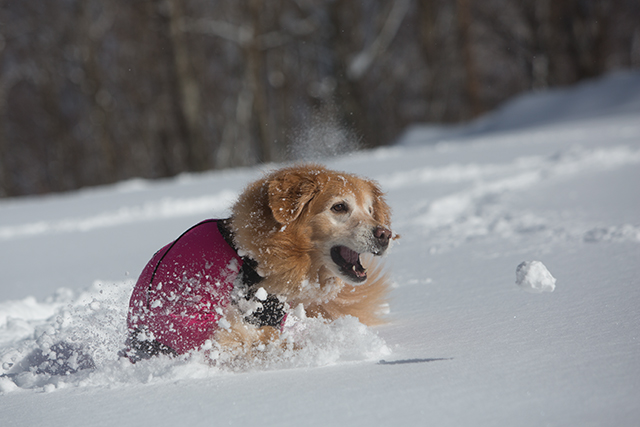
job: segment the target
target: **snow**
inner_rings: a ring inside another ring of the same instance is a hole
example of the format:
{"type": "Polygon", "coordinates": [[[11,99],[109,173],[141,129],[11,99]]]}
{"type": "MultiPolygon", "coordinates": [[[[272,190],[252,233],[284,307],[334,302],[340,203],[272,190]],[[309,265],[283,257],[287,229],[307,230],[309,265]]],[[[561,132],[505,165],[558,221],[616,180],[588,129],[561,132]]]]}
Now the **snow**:
{"type": "Polygon", "coordinates": [[[262,301],[266,300],[268,295],[267,292],[264,288],[260,287],[255,293],[255,298],[261,301],[262,301]]]}
{"type": "Polygon", "coordinates": [[[556,280],[541,261],[525,261],[518,265],[516,272],[516,284],[527,291],[536,293],[545,292],[553,292],[555,289],[556,280]]]}
{"type": "Polygon", "coordinates": [[[328,324],[305,316],[302,306],[290,312],[285,329],[296,348],[264,348],[261,356],[249,364],[233,362],[211,366],[215,345],[186,358],[159,357],[133,365],[117,355],[124,343],[127,302],[136,277],[155,251],[202,218],[227,216],[230,204],[248,182],[275,166],[191,175],[157,182],[138,180],[65,194],[0,201],[0,374],[0,405],[3,425],[138,425],[437,425],[441,426],[636,425],[640,417],[640,334],[640,190],[640,72],[625,72],[561,90],[530,94],[471,124],[454,128],[415,126],[394,146],[326,161],[330,167],[374,178],[381,184],[394,211],[393,230],[401,235],[385,260],[394,283],[388,324],[368,329],[351,317],[328,324]],[[556,291],[532,293],[514,285],[514,269],[525,260],[540,260],[521,270],[524,287],[551,289],[558,278],[556,291]]]}

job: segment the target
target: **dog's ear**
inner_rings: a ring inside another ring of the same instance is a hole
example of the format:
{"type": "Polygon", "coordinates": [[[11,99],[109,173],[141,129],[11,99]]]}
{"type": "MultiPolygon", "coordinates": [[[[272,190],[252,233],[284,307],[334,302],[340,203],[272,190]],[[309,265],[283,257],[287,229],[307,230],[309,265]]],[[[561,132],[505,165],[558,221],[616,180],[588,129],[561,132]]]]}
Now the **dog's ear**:
{"type": "Polygon", "coordinates": [[[317,183],[309,176],[293,172],[280,174],[269,181],[268,194],[269,202],[269,206],[275,219],[281,224],[287,224],[296,219],[301,213],[306,204],[314,197],[318,187],[317,183]]]}
{"type": "Polygon", "coordinates": [[[386,202],[384,198],[384,194],[375,181],[368,181],[373,195],[373,216],[379,223],[388,227],[390,226],[391,216],[391,210],[389,206],[386,202]]]}

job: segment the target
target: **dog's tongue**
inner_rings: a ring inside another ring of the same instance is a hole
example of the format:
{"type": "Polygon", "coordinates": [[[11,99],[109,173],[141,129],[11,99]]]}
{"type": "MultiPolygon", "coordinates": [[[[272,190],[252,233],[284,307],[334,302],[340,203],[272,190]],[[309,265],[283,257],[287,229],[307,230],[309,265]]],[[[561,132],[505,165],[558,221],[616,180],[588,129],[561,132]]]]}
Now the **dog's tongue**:
{"type": "Polygon", "coordinates": [[[359,254],[356,252],[344,246],[340,246],[340,254],[342,258],[346,261],[351,264],[357,264],[359,260],[359,254]]]}

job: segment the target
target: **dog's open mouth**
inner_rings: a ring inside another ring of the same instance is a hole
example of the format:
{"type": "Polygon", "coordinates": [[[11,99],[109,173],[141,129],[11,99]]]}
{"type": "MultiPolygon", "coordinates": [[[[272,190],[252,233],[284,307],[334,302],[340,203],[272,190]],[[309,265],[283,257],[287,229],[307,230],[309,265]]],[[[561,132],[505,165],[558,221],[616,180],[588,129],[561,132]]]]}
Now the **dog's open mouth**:
{"type": "Polygon", "coordinates": [[[339,266],[342,273],[351,280],[355,282],[363,282],[368,277],[365,269],[360,262],[359,253],[344,246],[334,246],[331,250],[331,257],[335,264],[339,266]]]}

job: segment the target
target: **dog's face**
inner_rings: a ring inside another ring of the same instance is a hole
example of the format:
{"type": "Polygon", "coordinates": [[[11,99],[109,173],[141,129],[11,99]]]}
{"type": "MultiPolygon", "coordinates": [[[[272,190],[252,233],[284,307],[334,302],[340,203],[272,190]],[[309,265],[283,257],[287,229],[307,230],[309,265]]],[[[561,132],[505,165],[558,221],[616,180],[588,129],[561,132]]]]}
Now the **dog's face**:
{"type": "Polygon", "coordinates": [[[269,203],[274,219],[284,227],[296,227],[304,229],[308,233],[314,255],[331,274],[353,284],[363,283],[367,278],[367,273],[361,262],[361,255],[368,253],[379,256],[385,253],[392,238],[390,227],[390,210],[383,198],[383,194],[375,183],[349,174],[330,171],[320,167],[312,168],[308,167],[289,170],[269,182],[269,203]]]}

